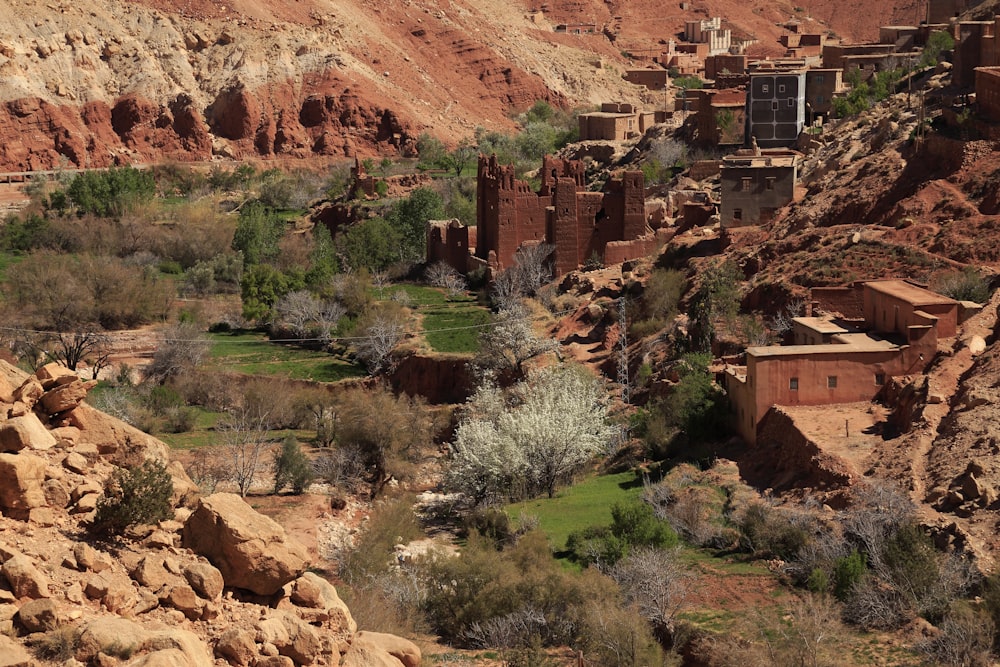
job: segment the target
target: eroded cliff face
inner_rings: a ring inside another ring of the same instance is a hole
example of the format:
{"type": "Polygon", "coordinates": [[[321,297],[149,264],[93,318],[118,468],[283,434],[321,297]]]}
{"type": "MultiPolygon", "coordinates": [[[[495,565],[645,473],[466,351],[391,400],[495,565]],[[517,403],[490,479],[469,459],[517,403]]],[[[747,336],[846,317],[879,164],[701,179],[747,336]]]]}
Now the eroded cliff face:
{"type": "MultiPolygon", "coordinates": [[[[425,130],[453,144],[477,129],[512,130],[510,115],[542,99],[568,108],[612,100],[655,105],[663,102],[621,78],[628,62],[622,49],[650,53],[698,13],[643,0],[617,7],[617,3],[553,1],[541,13],[524,3],[497,3],[490,0],[125,0],[20,0],[6,3],[0,21],[0,171],[151,162],[167,159],[348,157],[357,154],[413,154],[416,137],[425,130]],[[554,33],[554,25],[578,14],[608,28],[604,34],[581,36],[554,33]]],[[[712,0],[708,13],[725,17],[737,33],[774,49],[782,21],[801,20],[809,30],[834,29],[849,40],[865,36],[836,11],[823,23],[825,0],[813,0],[804,12],[778,4],[764,12],[726,0],[712,0]]],[[[881,0],[880,12],[893,17],[898,0],[881,0]]]]}
{"type": "MultiPolygon", "coordinates": [[[[608,85],[636,97],[615,74],[585,63],[587,51],[576,49],[560,60],[599,72],[593,85],[549,62],[556,45],[540,45],[539,73],[531,73],[489,43],[507,40],[482,29],[489,25],[503,34],[511,32],[473,11],[458,11],[454,20],[442,10],[306,0],[291,10],[282,3],[134,2],[119,0],[49,3],[26,0],[6,9],[0,21],[0,170],[28,170],[152,162],[166,159],[199,161],[213,158],[352,156],[358,154],[414,155],[416,135],[427,129],[448,137],[470,136],[477,125],[509,130],[508,114],[542,99],[567,104],[566,80],[583,90],[590,85],[595,101],[606,95],[595,90],[608,85]]],[[[514,22],[528,22],[517,12],[514,22]]]]}

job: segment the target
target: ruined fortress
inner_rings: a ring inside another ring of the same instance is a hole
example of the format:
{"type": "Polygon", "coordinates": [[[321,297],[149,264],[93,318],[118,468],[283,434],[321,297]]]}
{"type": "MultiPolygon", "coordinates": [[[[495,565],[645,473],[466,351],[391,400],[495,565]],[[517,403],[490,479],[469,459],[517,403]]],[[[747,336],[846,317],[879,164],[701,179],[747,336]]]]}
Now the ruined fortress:
{"type": "Polygon", "coordinates": [[[659,236],[648,224],[645,206],[644,178],[641,171],[627,171],[609,180],[602,192],[587,192],[583,162],[545,156],[540,174],[541,186],[535,193],[528,182],[517,178],[513,165],[501,165],[495,155],[479,157],[477,183],[477,226],[471,229],[455,221],[430,221],[427,238],[427,263],[444,261],[464,274],[478,267],[488,267],[493,273],[514,265],[516,250],[525,245],[549,244],[553,246],[552,260],[555,274],[560,275],[574,270],[590,259],[596,259],[605,264],[619,263],[649,254],[658,246],[659,236]]]}

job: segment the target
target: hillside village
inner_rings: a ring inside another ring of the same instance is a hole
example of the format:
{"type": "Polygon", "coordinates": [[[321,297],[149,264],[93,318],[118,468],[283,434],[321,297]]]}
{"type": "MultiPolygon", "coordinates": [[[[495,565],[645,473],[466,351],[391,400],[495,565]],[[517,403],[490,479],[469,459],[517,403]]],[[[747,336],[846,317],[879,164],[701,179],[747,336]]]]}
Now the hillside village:
{"type": "Polygon", "coordinates": [[[0,84],[0,200],[7,206],[0,251],[0,667],[416,667],[420,665],[991,665],[1000,653],[1000,459],[997,447],[1000,169],[996,161],[1000,106],[1000,5],[950,0],[871,9],[899,24],[857,28],[858,17],[823,20],[824,3],[756,9],[684,2],[668,8],[556,2],[504,11],[474,3],[377,3],[363,12],[322,4],[166,2],[163,7],[95,0],[91,17],[124,15],[129,35],[60,28],[78,7],[0,26],[0,72],[58,64],[64,82],[0,84]],[[139,63],[150,44],[159,50],[143,82],[102,89],[126,55],[139,63]]]}

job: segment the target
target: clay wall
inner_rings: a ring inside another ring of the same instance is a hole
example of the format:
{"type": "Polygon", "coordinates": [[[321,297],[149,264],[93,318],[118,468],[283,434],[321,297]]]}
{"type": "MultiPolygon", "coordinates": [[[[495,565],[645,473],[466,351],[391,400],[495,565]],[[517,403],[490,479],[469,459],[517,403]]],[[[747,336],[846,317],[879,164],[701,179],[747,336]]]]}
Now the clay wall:
{"type": "Polygon", "coordinates": [[[796,168],[792,166],[752,166],[748,167],[730,166],[724,164],[721,173],[721,204],[720,208],[721,224],[723,228],[736,227],[759,224],[770,220],[776,210],[793,200],[796,180],[796,168]]]}
{"type": "Polygon", "coordinates": [[[994,122],[1000,122],[1000,67],[981,67],[975,69],[975,81],[976,99],[980,116],[987,120],[994,122]]]}
{"type": "Polygon", "coordinates": [[[755,425],[772,405],[819,405],[873,400],[889,377],[914,371],[906,366],[904,356],[897,350],[857,350],[843,344],[823,346],[823,353],[806,349],[814,346],[802,346],[802,352],[770,357],[756,358],[748,352],[746,393],[753,396],[748,402],[737,406],[747,421],[751,416],[755,425]]]}
{"type": "MultiPolygon", "coordinates": [[[[958,302],[946,303],[913,303],[904,296],[877,291],[866,286],[864,290],[864,305],[865,321],[877,332],[892,332],[907,336],[912,327],[933,327],[937,336],[944,338],[952,337],[956,334],[958,322],[958,302]]],[[[931,292],[926,293],[933,296],[931,292]]]]}
{"type": "Polygon", "coordinates": [[[814,310],[821,310],[826,313],[833,314],[839,314],[846,319],[859,320],[864,319],[864,300],[863,289],[861,285],[849,287],[816,287],[811,290],[811,297],[814,310]]]}
{"type": "Polygon", "coordinates": [[[652,91],[661,91],[670,87],[669,75],[666,69],[659,68],[655,69],[637,69],[625,70],[624,79],[634,84],[643,86],[652,91]]]}
{"type": "Polygon", "coordinates": [[[892,54],[895,50],[894,45],[878,44],[824,44],[822,55],[823,69],[845,69],[845,58],[849,56],[857,56],[861,55],[868,56],[884,56],[892,54]]]}
{"type": "Polygon", "coordinates": [[[806,71],[806,99],[813,118],[819,115],[826,116],[832,111],[832,101],[835,96],[845,91],[845,86],[843,82],[843,71],[838,69],[811,69],[806,71]]]}
{"type": "Polygon", "coordinates": [[[972,88],[975,84],[975,68],[999,64],[994,62],[984,62],[983,55],[983,42],[985,38],[994,36],[995,22],[970,21],[957,23],[953,28],[955,32],[955,43],[953,59],[952,83],[960,88],[972,88]]]}
{"type": "Polygon", "coordinates": [[[748,57],[744,54],[737,55],[731,54],[719,54],[708,57],[705,62],[705,70],[706,78],[710,80],[716,80],[720,74],[741,74],[745,73],[748,61],[748,57]]]}
{"type": "Polygon", "coordinates": [[[476,246],[477,227],[468,227],[461,224],[458,219],[446,221],[428,221],[426,259],[427,264],[443,261],[461,273],[467,273],[470,269],[470,257],[476,246]]]}
{"type": "MultiPolygon", "coordinates": [[[[654,236],[646,223],[643,175],[641,171],[629,171],[619,178],[611,179],[603,193],[585,191],[585,171],[581,162],[546,157],[541,171],[542,186],[536,194],[526,182],[516,179],[512,167],[499,165],[495,157],[480,156],[477,189],[477,234],[475,255],[479,260],[490,262],[494,269],[501,270],[512,265],[517,248],[526,244],[549,243],[554,246],[553,260],[557,274],[563,274],[576,269],[594,253],[603,259],[608,244],[619,241],[645,240],[654,236]]],[[[615,256],[626,255],[630,259],[640,256],[646,246],[641,243],[625,247],[616,247],[615,256]]],[[[439,233],[434,242],[434,252],[445,252],[440,249],[445,233],[439,233]]]]}

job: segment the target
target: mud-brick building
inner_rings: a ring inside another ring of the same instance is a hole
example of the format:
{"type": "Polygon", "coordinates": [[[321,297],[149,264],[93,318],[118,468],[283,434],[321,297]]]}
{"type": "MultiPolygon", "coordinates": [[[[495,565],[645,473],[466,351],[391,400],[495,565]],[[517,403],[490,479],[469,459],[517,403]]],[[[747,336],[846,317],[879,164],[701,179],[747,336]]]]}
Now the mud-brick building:
{"type": "Polygon", "coordinates": [[[813,290],[814,303],[825,310],[829,306],[842,314],[837,317],[801,317],[794,320],[794,345],[753,347],[747,348],[745,366],[728,366],[723,377],[740,434],[748,443],[756,442],[758,425],[771,406],[820,405],[873,400],[891,377],[922,373],[935,356],[939,340],[954,337],[959,324],[978,307],[950,299],[903,280],[884,280],[856,284],[850,287],[813,290]]]}
{"type": "Polygon", "coordinates": [[[754,225],[769,221],[777,209],[794,200],[799,161],[803,154],[787,149],[743,150],[723,158],[721,170],[721,188],[720,223],[723,228],[728,228],[754,225]]]}
{"type": "Polygon", "coordinates": [[[536,193],[526,181],[517,179],[512,165],[501,165],[494,156],[479,158],[477,189],[477,227],[474,235],[459,223],[435,224],[428,229],[427,262],[446,261],[462,273],[485,263],[494,272],[513,266],[517,250],[522,246],[545,243],[554,246],[552,259],[557,276],[576,269],[592,256],[607,264],[617,263],[649,254],[658,246],[659,238],[647,223],[643,175],[641,171],[627,171],[607,183],[603,192],[587,191],[583,162],[545,157],[540,174],[541,186],[536,193]],[[460,255],[461,247],[467,248],[467,255],[460,255]]]}
{"type": "Polygon", "coordinates": [[[979,114],[983,119],[993,122],[1000,122],[1000,67],[977,67],[975,71],[975,82],[976,98],[979,114]]]}
{"type": "Polygon", "coordinates": [[[655,123],[655,112],[638,110],[634,105],[627,103],[608,102],[602,104],[600,111],[580,114],[578,118],[580,141],[592,140],[597,141],[621,141],[640,136],[655,123]]]}

